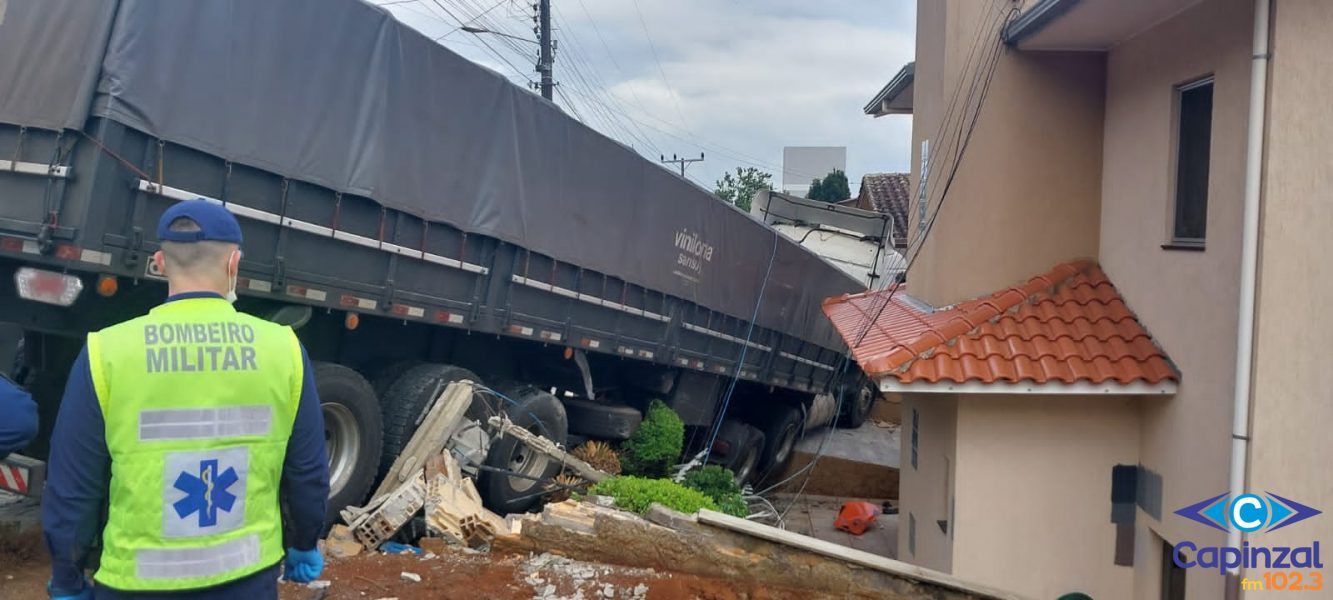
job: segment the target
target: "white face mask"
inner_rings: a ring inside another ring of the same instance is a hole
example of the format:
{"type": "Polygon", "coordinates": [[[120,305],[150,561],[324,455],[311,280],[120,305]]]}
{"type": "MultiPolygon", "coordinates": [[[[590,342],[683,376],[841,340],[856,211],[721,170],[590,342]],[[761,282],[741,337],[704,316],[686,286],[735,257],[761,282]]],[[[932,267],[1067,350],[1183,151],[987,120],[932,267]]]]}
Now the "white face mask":
{"type": "Polygon", "coordinates": [[[235,250],[228,260],[227,267],[229,271],[233,256],[237,259],[238,268],[236,273],[229,273],[229,282],[228,291],[225,297],[228,302],[234,304],[238,298],[236,290],[239,271],[239,264],[240,250],[235,250]]]}

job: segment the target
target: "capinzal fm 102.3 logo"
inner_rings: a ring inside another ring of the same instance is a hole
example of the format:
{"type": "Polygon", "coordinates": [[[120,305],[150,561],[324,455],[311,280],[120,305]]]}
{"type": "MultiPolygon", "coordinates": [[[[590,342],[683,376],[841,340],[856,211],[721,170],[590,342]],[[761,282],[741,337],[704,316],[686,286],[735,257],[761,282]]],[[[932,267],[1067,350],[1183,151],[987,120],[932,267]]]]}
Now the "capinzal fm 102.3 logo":
{"type": "MultiPolygon", "coordinates": [[[[1282,529],[1321,514],[1322,511],[1270,492],[1262,495],[1250,493],[1242,494],[1233,498],[1226,494],[1218,495],[1175,511],[1175,514],[1220,531],[1234,530],[1247,533],[1266,533],[1282,529]]],[[[1266,546],[1244,542],[1241,548],[1201,546],[1191,541],[1182,541],[1174,546],[1174,561],[1182,568],[1200,567],[1217,569],[1221,572],[1239,568],[1302,569],[1319,569],[1323,567],[1318,540],[1302,546],[1266,546]]]]}

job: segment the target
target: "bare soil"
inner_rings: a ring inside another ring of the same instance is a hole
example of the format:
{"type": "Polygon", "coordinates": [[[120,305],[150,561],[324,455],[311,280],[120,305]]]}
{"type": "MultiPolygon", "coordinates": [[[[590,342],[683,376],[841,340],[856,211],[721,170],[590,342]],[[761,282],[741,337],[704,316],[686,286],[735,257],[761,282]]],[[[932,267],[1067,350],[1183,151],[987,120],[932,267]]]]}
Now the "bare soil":
{"type": "MultiPolygon", "coordinates": [[[[280,583],[281,600],[374,600],[384,598],[404,600],[487,598],[502,600],[536,599],[551,600],[791,600],[822,597],[808,590],[778,589],[752,583],[698,577],[684,574],[580,562],[551,555],[499,555],[435,547],[439,554],[423,556],[371,553],[344,559],[329,558],[321,579],[331,582],[326,589],[313,589],[302,584],[280,583]],[[403,572],[419,575],[420,583],[404,579],[403,572]]],[[[0,599],[46,598],[45,584],[49,575],[49,561],[38,530],[30,529],[19,535],[12,531],[0,532],[0,599]]]]}

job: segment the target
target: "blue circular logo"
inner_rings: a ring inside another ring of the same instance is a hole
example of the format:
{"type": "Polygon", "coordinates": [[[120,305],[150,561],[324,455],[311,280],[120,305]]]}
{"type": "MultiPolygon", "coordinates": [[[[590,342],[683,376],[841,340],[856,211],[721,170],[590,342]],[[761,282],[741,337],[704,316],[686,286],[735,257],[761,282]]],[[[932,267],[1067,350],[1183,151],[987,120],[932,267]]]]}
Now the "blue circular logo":
{"type": "Polygon", "coordinates": [[[1244,494],[1236,497],[1231,504],[1228,516],[1233,527],[1243,532],[1251,532],[1259,530],[1267,523],[1270,513],[1268,504],[1260,497],[1254,494],[1244,494]]]}

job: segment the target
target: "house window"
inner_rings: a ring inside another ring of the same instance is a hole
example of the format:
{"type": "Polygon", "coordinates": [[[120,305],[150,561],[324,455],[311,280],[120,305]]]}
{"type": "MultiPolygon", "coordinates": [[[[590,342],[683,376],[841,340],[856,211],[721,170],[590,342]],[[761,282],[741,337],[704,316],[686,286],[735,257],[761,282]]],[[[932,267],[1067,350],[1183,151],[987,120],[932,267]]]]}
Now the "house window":
{"type": "Polygon", "coordinates": [[[1176,90],[1177,125],[1176,142],[1175,203],[1171,245],[1202,248],[1205,240],[1206,229],[1213,93],[1213,78],[1209,77],[1204,79],[1180,86],[1176,90]]]}
{"type": "Polygon", "coordinates": [[[915,556],[916,552],[916,523],[914,514],[909,512],[908,537],[908,550],[911,555],[915,556]]]}
{"type": "Polygon", "coordinates": [[[910,450],[910,456],[911,464],[914,470],[918,467],[919,426],[919,411],[913,407],[912,412],[911,427],[910,450]]]}
{"type": "MultiPolygon", "coordinates": [[[[1161,596],[1162,600],[1185,600],[1186,570],[1175,563],[1175,551],[1170,543],[1163,539],[1162,554],[1161,596]]],[[[1180,555],[1182,562],[1186,559],[1182,551],[1180,555]]]]}

